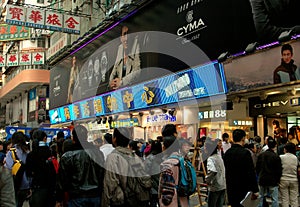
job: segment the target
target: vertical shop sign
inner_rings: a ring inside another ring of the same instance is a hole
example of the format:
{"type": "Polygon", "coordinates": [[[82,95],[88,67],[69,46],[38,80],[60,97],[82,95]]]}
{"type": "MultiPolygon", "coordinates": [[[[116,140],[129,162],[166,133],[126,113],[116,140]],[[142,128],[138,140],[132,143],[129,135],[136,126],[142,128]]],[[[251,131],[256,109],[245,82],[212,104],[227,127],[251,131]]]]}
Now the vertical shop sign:
{"type": "Polygon", "coordinates": [[[19,56],[20,62],[19,60],[19,65],[31,65],[31,53],[20,53],[20,58],[19,56]]]}
{"type": "Polygon", "coordinates": [[[44,52],[34,52],[36,53],[32,53],[32,64],[35,65],[44,64],[45,54],[44,52]]]}
{"type": "Polygon", "coordinates": [[[50,11],[47,10],[46,13],[45,25],[46,29],[57,31],[63,31],[63,14],[57,13],[50,11]]]}
{"type": "Polygon", "coordinates": [[[45,28],[45,11],[42,10],[37,8],[27,8],[26,22],[26,26],[30,27],[39,28],[41,29],[45,28]]]}
{"type": "Polygon", "coordinates": [[[21,7],[13,5],[7,5],[6,9],[7,11],[6,18],[6,22],[7,24],[20,25],[22,26],[25,25],[26,18],[25,20],[25,18],[26,12],[24,7],[21,7]]]}
{"type": "Polygon", "coordinates": [[[63,31],[69,33],[80,34],[80,17],[71,15],[64,15],[64,22],[63,29],[64,27],[63,31]]]}
{"type": "Polygon", "coordinates": [[[8,54],[7,57],[7,66],[18,66],[19,62],[18,64],[18,55],[16,54],[8,54]]]}
{"type": "Polygon", "coordinates": [[[4,55],[0,54],[0,67],[4,67],[6,64],[6,55],[4,55]]]}

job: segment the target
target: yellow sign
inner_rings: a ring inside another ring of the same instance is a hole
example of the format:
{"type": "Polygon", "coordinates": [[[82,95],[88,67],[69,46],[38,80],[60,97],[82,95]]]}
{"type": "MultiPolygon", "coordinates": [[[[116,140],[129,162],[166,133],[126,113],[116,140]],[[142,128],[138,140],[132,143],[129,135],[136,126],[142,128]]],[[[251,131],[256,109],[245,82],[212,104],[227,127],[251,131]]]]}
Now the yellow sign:
{"type": "Polygon", "coordinates": [[[144,91],[142,95],[142,100],[148,104],[151,104],[155,95],[152,91],[150,91],[148,87],[144,86],[144,91]]]}
{"type": "Polygon", "coordinates": [[[128,92],[127,90],[123,96],[123,101],[126,105],[127,103],[127,108],[130,108],[131,107],[131,103],[133,100],[133,94],[128,92]]]}

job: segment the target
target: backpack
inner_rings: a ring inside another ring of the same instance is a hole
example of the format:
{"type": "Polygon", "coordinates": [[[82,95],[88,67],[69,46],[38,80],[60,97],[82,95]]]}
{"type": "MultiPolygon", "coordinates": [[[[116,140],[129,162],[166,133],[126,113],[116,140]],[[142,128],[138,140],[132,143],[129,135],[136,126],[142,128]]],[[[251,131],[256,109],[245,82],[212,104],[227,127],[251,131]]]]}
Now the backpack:
{"type": "Polygon", "coordinates": [[[193,195],[192,194],[196,191],[197,183],[197,178],[195,169],[190,161],[186,160],[181,156],[177,155],[172,155],[168,158],[173,159],[177,159],[179,162],[179,179],[177,188],[177,192],[180,197],[193,195]]]}
{"type": "Polygon", "coordinates": [[[123,155],[124,154],[119,153],[128,162],[128,174],[127,178],[126,189],[123,189],[125,198],[124,197],[126,206],[135,207],[139,207],[144,206],[146,202],[150,200],[150,192],[152,185],[151,176],[147,174],[146,174],[144,166],[144,164],[140,158],[133,153],[131,155],[129,159],[123,155]]]}
{"type": "Polygon", "coordinates": [[[15,189],[19,189],[21,185],[23,178],[23,177],[25,170],[25,165],[18,157],[16,153],[16,148],[10,148],[11,153],[14,163],[12,167],[12,172],[14,183],[14,185],[15,189]]]}

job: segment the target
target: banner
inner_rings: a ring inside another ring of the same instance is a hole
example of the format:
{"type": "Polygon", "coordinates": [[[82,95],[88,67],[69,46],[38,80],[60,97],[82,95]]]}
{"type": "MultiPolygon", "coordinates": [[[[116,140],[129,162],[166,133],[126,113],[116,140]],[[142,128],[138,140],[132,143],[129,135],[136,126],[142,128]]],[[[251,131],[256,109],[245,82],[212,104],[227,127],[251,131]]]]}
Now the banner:
{"type": "Polygon", "coordinates": [[[6,15],[6,23],[8,24],[25,26],[34,28],[51,30],[56,31],[69,33],[76,34],[80,34],[80,17],[72,15],[67,15],[49,10],[40,8],[27,8],[14,5],[9,5],[9,3],[6,7],[7,14],[6,15]]]}
{"type": "Polygon", "coordinates": [[[1,24],[0,25],[0,41],[5,41],[22,40],[29,39],[30,37],[30,30],[28,27],[11,25],[1,24]]]}
{"type": "Polygon", "coordinates": [[[99,116],[131,111],[135,110],[148,108],[153,106],[157,106],[175,103],[192,99],[197,99],[226,93],[226,87],[222,65],[215,62],[184,71],[164,77],[143,83],[138,84],[134,86],[116,90],[108,93],[79,101],[68,105],[53,109],[49,111],[51,124],[77,120],[99,116]]]}

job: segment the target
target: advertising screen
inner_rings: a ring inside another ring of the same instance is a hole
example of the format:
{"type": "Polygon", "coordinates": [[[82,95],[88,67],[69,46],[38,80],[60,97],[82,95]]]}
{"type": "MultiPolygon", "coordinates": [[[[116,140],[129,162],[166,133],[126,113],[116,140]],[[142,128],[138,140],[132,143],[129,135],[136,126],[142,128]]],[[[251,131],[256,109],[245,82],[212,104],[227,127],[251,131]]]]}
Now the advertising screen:
{"type": "Polygon", "coordinates": [[[116,20],[115,23],[90,43],[74,52],[67,58],[51,69],[50,86],[50,108],[54,108],[103,93],[163,76],[171,73],[201,65],[214,60],[223,52],[228,51],[232,54],[243,51],[249,43],[257,41],[261,44],[276,40],[281,32],[292,28],[296,33],[300,24],[300,20],[297,16],[300,0],[291,0],[281,5],[283,1],[263,0],[183,0],[179,1],[169,0],[160,1],[154,0],[139,10],[129,14],[120,21],[116,20]]]}
{"type": "Polygon", "coordinates": [[[245,90],[250,90],[265,86],[276,84],[280,84],[289,83],[292,81],[300,81],[300,41],[299,41],[288,44],[282,45],[246,56],[244,56],[234,59],[228,63],[224,63],[224,69],[229,93],[230,92],[245,90]]]}

